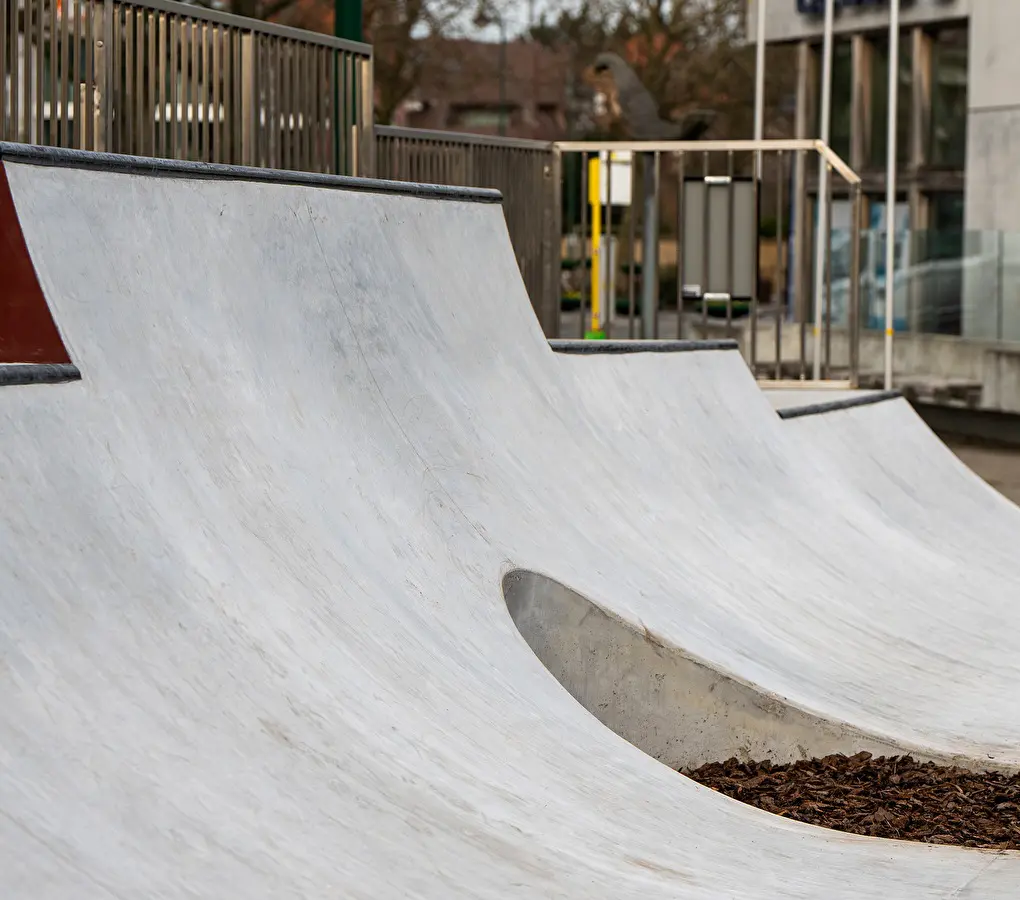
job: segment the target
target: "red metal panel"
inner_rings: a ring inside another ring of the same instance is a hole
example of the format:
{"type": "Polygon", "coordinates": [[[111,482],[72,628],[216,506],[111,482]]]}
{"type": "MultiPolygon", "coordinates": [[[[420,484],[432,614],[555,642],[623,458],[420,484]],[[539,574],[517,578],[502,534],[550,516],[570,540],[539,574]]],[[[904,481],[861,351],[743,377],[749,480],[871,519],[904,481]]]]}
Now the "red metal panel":
{"type": "Polygon", "coordinates": [[[0,363],[67,363],[71,361],[44,297],[20,225],[4,167],[0,162],[0,363]]]}

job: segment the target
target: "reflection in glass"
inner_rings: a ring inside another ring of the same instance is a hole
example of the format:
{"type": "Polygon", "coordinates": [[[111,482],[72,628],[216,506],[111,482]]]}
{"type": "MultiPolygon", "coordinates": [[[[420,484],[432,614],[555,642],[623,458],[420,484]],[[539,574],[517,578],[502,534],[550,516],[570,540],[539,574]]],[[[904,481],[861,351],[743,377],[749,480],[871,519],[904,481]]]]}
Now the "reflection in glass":
{"type": "Polygon", "coordinates": [[[928,153],[931,166],[961,169],[965,166],[967,121],[968,32],[965,27],[941,30],[933,39],[932,56],[932,103],[928,153]]]}

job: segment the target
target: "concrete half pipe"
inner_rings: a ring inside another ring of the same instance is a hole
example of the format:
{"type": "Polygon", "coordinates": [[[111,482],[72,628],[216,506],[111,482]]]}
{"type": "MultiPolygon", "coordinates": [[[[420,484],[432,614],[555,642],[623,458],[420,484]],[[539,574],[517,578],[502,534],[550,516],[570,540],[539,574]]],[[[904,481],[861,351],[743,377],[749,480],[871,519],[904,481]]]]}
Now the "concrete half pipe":
{"type": "MultiPolygon", "coordinates": [[[[640,635],[665,655],[672,694],[690,705],[660,719],[681,762],[763,748],[787,758],[831,747],[910,748],[927,756],[1020,768],[1020,633],[1014,627],[1018,578],[996,551],[981,559],[950,552],[942,534],[919,536],[813,453],[776,416],[733,350],[581,357],[553,353],[533,319],[494,195],[0,146],[13,207],[51,316],[81,381],[0,389],[0,530],[0,887],[5,897],[407,898],[604,897],[1015,897],[1020,875],[1016,857],[853,837],[782,820],[691,783],[604,726],[569,679],[613,679],[614,649],[640,635]],[[563,661],[565,691],[518,633],[502,592],[515,578],[529,593],[507,596],[563,661]],[[578,660],[575,624],[557,594],[600,612],[578,660]],[[694,668],[723,704],[675,689],[694,668]],[[696,716],[736,723],[700,739],[682,728],[696,716]]],[[[657,690],[652,669],[625,673],[635,692],[657,690]]],[[[648,720],[615,723],[623,734],[648,720]]]]}

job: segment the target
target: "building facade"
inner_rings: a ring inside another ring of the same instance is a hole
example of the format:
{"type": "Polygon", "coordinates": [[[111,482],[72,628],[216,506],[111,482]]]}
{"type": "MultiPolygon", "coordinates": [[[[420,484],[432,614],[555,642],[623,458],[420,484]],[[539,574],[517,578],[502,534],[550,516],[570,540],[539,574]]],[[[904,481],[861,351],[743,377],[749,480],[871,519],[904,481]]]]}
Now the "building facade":
{"type": "MultiPolygon", "coordinates": [[[[1019,0],[900,0],[900,16],[897,143],[898,157],[896,227],[910,235],[907,263],[974,256],[992,232],[1020,235],[1020,6],[1019,0]]],[[[889,0],[836,0],[830,144],[863,178],[871,226],[885,227],[889,37],[889,0]]],[[[797,137],[818,137],[820,130],[821,59],[825,0],[767,0],[766,43],[797,46],[797,137]]],[[[981,323],[968,322],[967,284],[961,284],[956,323],[933,329],[959,333],[986,330],[981,323]]],[[[757,0],[752,0],[748,20],[750,41],[756,40],[757,0]]]]}

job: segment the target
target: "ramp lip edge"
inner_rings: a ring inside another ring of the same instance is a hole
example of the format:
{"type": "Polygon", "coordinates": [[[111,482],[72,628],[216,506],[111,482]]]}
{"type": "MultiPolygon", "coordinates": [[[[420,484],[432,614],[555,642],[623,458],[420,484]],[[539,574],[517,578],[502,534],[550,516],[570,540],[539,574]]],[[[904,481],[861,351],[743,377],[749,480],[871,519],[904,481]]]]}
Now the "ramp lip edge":
{"type": "Polygon", "coordinates": [[[76,365],[63,363],[1,363],[0,368],[0,386],[7,386],[37,384],[49,384],[62,383],[81,380],[81,373],[76,365]]]}
{"type": "Polygon", "coordinates": [[[881,403],[897,399],[903,399],[903,394],[898,390],[891,390],[887,391],[879,391],[866,396],[849,398],[786,408],[777,410],[779,417],[785,420],[817,415],[881,403]]]}
{"type": "Polygon", "coordinates": [[[401,195],[424,199],[455,200],[495,204],[502,204],[502,193],[493,189],[450,186],[369,178],[312,173],[235,165],[154,158],[7,142],[0,142],[0,160],[24,164],[105,171],[148,176],[162,176],[201,180],[230,180],[338,189],[354,192],[401,195]]]}
{"type": "Polygon", "coordinates": [[[729,339],[705,340],[701,341],[687,340],[608,340],[551,339],[547,342],[555,353],[582,355],[596,355],[600,354],[613,355],[641,353],[677,353],[711,351],[726,351],[739,349],[737,341],[729,339]]]}

